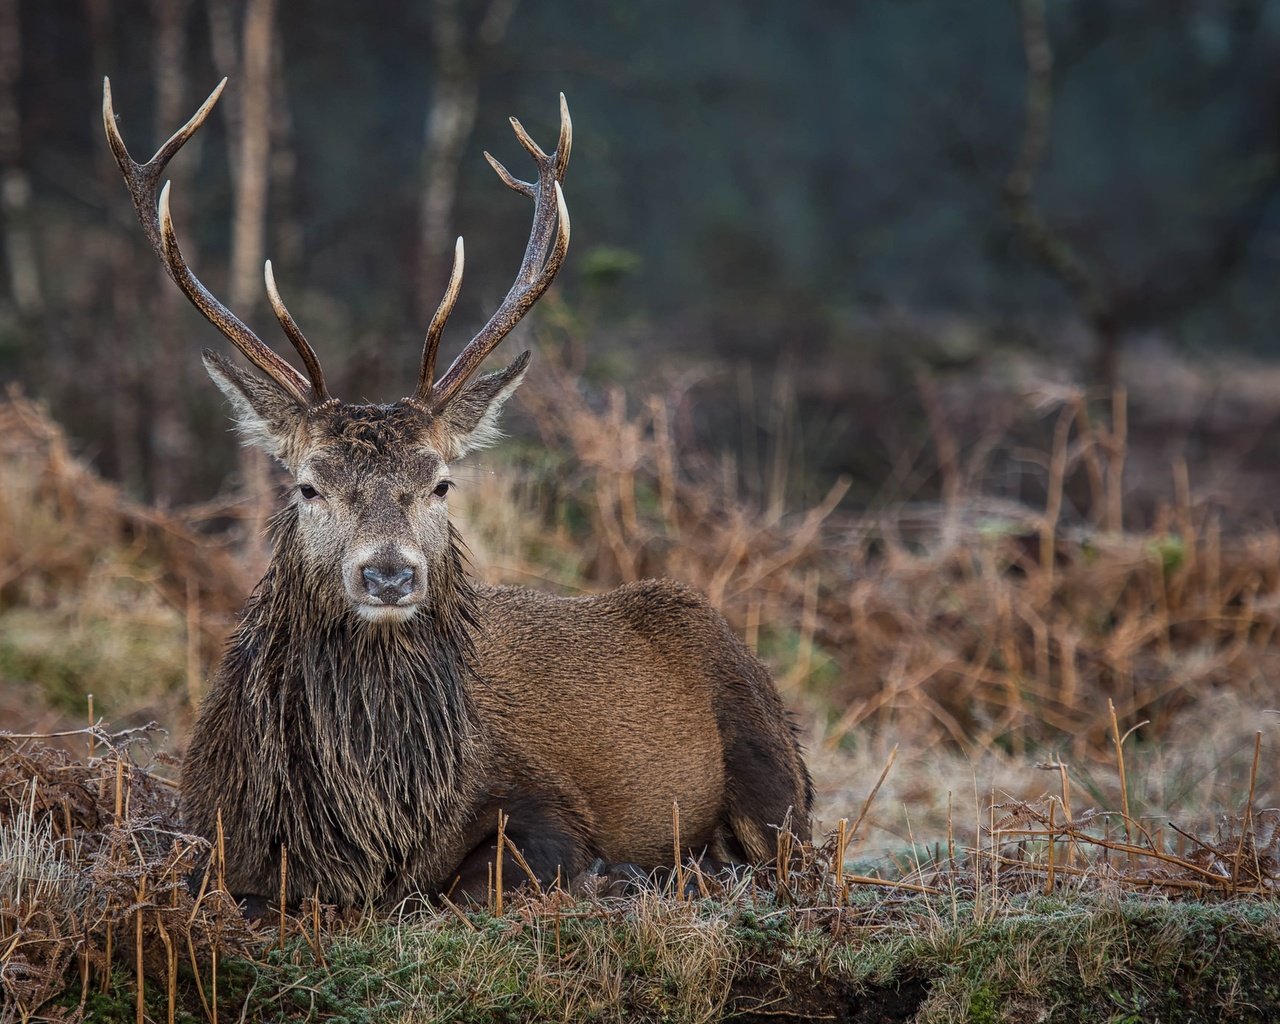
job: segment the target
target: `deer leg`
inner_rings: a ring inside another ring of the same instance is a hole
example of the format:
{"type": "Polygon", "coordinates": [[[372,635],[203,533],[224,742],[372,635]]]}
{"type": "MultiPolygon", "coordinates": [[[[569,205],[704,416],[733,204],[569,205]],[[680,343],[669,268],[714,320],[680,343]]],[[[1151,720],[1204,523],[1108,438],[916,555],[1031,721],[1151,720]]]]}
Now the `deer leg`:
{"type": "Polygon", "coordinates": [[[740,858],[745,863],[764,864],[774,859],[778,829],[784,826],[800,839],[807,840],[810,834],[811,782],[790,729],[781,729],[770,735],[761,735],[748,729],[737,729],[725,737],[726,815],[732,842],[724,842],[724,861],[731,863],[740,858]]]}
{"type": "MultiPolygon", "coordinates": [[[[550,888],[559,879],[564,885],[583,872],[593,859],[586,837],[586,825],[555,801],[544,802],[525,799],[506,803],[502,809],[510,816],[505,831],[506,837],[520,852],[539,885],[550,888]]],[[[486,903],[492,890],[497,851],[497,833],[495,828],[465,856],[445,890],[455,899],[459,896],[470,903],[486,903]]],[[[507,848],[503,857],[503,892],[529,883],[530,879],[507,848]]]]}

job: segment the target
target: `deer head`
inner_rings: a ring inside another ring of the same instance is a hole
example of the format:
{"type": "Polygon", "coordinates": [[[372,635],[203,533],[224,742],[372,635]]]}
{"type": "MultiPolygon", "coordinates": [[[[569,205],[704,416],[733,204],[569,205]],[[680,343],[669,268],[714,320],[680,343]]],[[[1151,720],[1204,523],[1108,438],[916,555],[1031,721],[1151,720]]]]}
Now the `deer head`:
{"type": "Polygon", "coordinates": [[[290,541],[316,587],[372,623],[406,621],[429,602],[434,580],[452,549],[447,507],[451,464],[472,450],[494,443],[500,410],[522,381],[530,355],[525,351],[505,369],[475,377],[481,364],[551,284],[567,252],[570,226],[561,186],[571,149],[571,123],[564,97],[560,96],[560,132],[555,150],[547,155],[512,117],[516,137],[534,159],[539,174],[533,183],[516,179],[486,151],[485,156],[506,186],[534,200],[533,225],[518,274],[502,303],[438,381],[432,381],[441,335],[461,289],[464,260],[463,240],[458,238],[448,287],[427,331],[417,386],[412,395],[387,405],[349,404],[329,395],[318,358],[278,294],[269,260],[265,266],[266,288],[274,313],[305,367],[306,378],[272,350],[200,283],[182,256],[173,227],[167,183],[158,188],[165,166],[206,121],[226,83],[225,78],[190,119],[143,165],[132,160],[116,125],[109,80],[104,80],[103,115],[107,137],[150,245],[189,300],[262,374],[246,371],[214,352],[204,351],[204,366],[230,403],[244,441],[269,453],[289,471],[295,485],[285,514],[295,522],[290,541]]]}

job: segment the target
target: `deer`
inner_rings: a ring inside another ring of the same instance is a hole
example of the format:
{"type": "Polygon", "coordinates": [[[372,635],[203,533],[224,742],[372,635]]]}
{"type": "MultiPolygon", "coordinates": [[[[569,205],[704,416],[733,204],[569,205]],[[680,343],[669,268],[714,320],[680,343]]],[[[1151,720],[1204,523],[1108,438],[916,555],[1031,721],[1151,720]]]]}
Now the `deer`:
{"type": "Polygon", "coordinates": [[[228,639],[196,715],[182,763],[179,812],[188,829],[225,847],[221,868],[226,889],[244,901],[266,900],[281,890],[281,856],[289,863],[282,897],[292,906],[311,896],[340,907],[392,906],[411,897],[487,899],[501,839],[542,887],[595,874],[628,878],[698,856],[714,867],[770,864],[783,826],[807,839],[813,791],[796,728],[767,669],[705,597],[679,582],[649,579],[588,596],[566,596],[475,581],[447,506],[459,460],[499,439],[498,417],[529,369],[527,350],[501,370],[477,375],[481,365],[551,285],[569,250],[570,222],[562,188],[573,128],[563,94],[557,145],[547,154],[512,117],[516,139],[537,165],[533,181],[518,179],[486,151],[485,157],[504,185],[533,201],[532,226],[515,282],[490,317],[437,380],[435,366],[443,331],[461,290],[465,249],[458,238],[448,285],[427,330],[416,389],[390,404],[352,404],[331,396],[317,356],[280,297],[269,260],[263,273],[270,305],[307,375],[272,350],[200,282],[183,257],[175,232],[164,168],[207,119],[227,83],[224,78],[188,121],[142,165],[131,159],[116,122],[109,80],[104,80],[103,125],[147,240],[169,277],[254,369],[205,349],[203,367],[229,403],[241,439],[277,460],[290,479],[287,498],[271,520],[271,559],[228,639]]]}

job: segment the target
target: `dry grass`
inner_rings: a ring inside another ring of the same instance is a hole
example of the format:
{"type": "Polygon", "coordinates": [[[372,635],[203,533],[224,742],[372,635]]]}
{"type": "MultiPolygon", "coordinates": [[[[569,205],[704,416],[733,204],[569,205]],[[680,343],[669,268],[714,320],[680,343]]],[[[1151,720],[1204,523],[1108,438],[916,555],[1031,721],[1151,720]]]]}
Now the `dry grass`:
{"type": "MultiPolygon", "coordinates": [[[[752,488],[735,462],[689,444],[687,395],[677,388],[633,401],[618,390],[594,390],[548,352],[523,395],[545,444],[509,462],[481,464],[460,490],[459,516],[480,574],[494,580],[589,591],[646,575],[674,575],[704,589],[768,662],[806,721],[826,841],[797,851],[781,879],[764,872],[736,882],[703,878],[707,902],[653,892],[631,901],[523,895],[493,915],[428,914],[393,922],[342,923],[319,909],[285,922],[284,936],[248,929],[216,885],[193,895],[181,881],[206,848],[177,824],[170,788],[124,752],[134,737],[68,736],[51,742],[0,738],[0,977],[13,1014],[77,1015],[111,993],[141,993],[151,1020],[165,1017],[169,999],[197,1016],[236,1014],[260,998],[283,1020],[378,1005],[367,979],[397,999],[404,1017],[712,1020],[731,1009],[772,1015],[800,972],[865,987],[878,969],[889,979],[961,956],[982,927],[1034,917],[1025,900],[1181,899],[1271,902],[1277,882],[1278,781],[1268,766],[1277,717],[1265,715],[1275,671],[1280,531],[1227,535],[1175,464],[1170,500],[1142,530],[1125,504],[1126,428],[1122,393],[1100,408],[1069,387],[1032,394],[1025,415],[1049,418],[1047,450],[1017,453],[1041,484],[1041,508],[994,502],[982,490],[1000,440],[960,446],[928,378],[918,382],[930,420],[943,503],[857,513],[841,506],[841,481],[798,508],[786,498],[796,453],[781,440],[752,488]]],[[[78,720],[86,691],[114,718],[153,706],[179,738],[209,660],[253,578],[230,533],[215,543],[200,531],[213,520],[234,522],[235,500],[183,513],[140,508],[93,474],[36,406],[15,396],[0,408],[0,664],[8,722],[45,720],[30,694],[50,693],[78,720]]],[[[938,988],[921,1019],[952,1019],[967,996],[938,988]]]]}
{"type": "Polygon", "coordinates": [[[227,540],[200,532],[202,523],[234,521],[239,505],[233,500],[176,512],[136,504],[71,453],[65,436],[39,405],[13,392],[0,405],[0,677],[8,684],[36,683],[13,702],[30,719],[42,698],[57,707],[77,714],[90,690],[119,716],[148,706],[179,725],[184,707],[198,699],[204,674],[255,578],[227,540]]]}
{"type": "MultiPolygon", "coordinates": [[[[1040,510],[984,499],[979,488],[1000,445],[996,438],[974,445],[964,461],[926,380],[920,384],[933,429],[944,504],[923,509],[896,507],[874,515],[847,512],[838,505],[846,485],[838,481],[811,507],[791,508],[777,493],[748,494],[730,459],[710,459],[677,436],[681,394],[651,395],[632,412],[620,390],[592,396],[568,369],[546,354],[525,398],[549,450],[572,452],[538,521],[557,523],[541,545],[558,548],[589,586],[603,587],[641,576],[675,575],[701,588],[772,662],[784,687],[830,716],[821,733],[828,744],[892,726],[923,746],[942,742],[964,749],[1021,751],[1048,742],[1067,745],[1075,759],[1108,746],[1110,700],[1126,727],[1144,720],[1143,738],[1161,737],[1187,712],[1225,690],[1246,701],[1269,699],[1280,656],[1273,639],[1277,625],[1280,531],[1224,536],[1212,511],[1195,503],[1185,474],[1150,529],[1126,532],[1123,477],[1126,458],[1125,395],[1116,394],[1105,424],[1078,389],[1054,388],[1029,396],[1027,417],[1053,417],[1052,446],[1047,453],[1019,452],[1020,459],[1040,462],[1047,501],[1040,510]],[[1084,495],[1074,522],[1064,516],[1066,490],[1084,495]],[[576,530],[564,522],[566,506],[583,522],[576,530]]],[[[777,450],[768,461],[786,465],[792,453],[777,450]]],[[[517,565],[513,577],[550,574],[517,565]]]]}
{"type": "MultiPolygon", "coordinates": [[[[678,389],[631,402],[616,388],[596,392],[548,350],[521,396],[545,442],[513,464],[480,463],[460,492],[460,517],[481,573],[491,579],[570,589],[600,589],[643,576],[674,576],[701,588],[772,665],[786,694],[817,716],[822,744],[857,748],[866,734],[890,731],[916,746],[1016,753],[1053,744],[1078,762],[1107,751],[1110,701],[1125,729],[1142,721],[1141,740],[1171,736],[1183,716],[1199,716],[1225,692],[1250,707],[1270,699],[1269,681],[1280,668],[1274,636],[1280,609],[1280,530],[1227,535],[1174,464],[1175,488],[1149,530],[1124,530],[1125,398],[1117,393],[1105,418],[1071,388],[1044,389],[1029,399],[1026,416],[1051,418],[1050,450],[1017,453],[1024,464],[1038,463],[1046,504],[1038,510],[983,498],[982,486],[1000,444],[993,438],[961,451],[927,377],[919,382],[934,436],[944,504],[858,514],[839,505],[847,485],[838,480],[810,505],[796,508],[786,498],[797,455],[784,441],[763,457],[765,488],[749,488],[731,457],[710,455],[688,442],[688,397],[678,389]]],[[[145,689],[187,688],[193,698],[218,642],[252,582],[252,571],[227,540],[212,542],[195,527],[238,507],[235,500],[181,514],[137,507],[72,457],[60,432],[30,403],[14,397],[0,414],[0,668],[9,679],[62,677],[71,704],[94,651],[103,664],[137,665],[142,679],[121,683],[123,702],[137,702],[145,689]]]]}
{"type": "MultiPolygon", "coordinates": [[[[183,831],[176,816],[176,793],[171,784],[136,765],[128,748],[145,740],[147,729],[112,736],[95,727],[76,732],[75,739],[87,745],[84,758],[26,736],[0,734],[0,990],[4,997],[4,1017],[25,1020],[56,997],[79,992],[64,1008],[80,1014],[93,992],[110,988],[113,970],[130,970],[141,1007],[149,980],[176,1006],[179,963],[189,964],[194,978],[208,977],[219,956],[252,954],[258,947],[235,902],[215,887],[190,890],[187,877],[208,854],[208,843],[183,831]]],[[[209,978],[211,996],[197,983],[201,1000],[216,999],[216,980],[209,978]]]]}
{"type": "MultiPolygon", "coordinates": [[[[1249,905],[1273,905],[1280,885],[1280,812],[1244,804],[1211,835],[1198,837],[1175,825],[1155,830],[1119,809],[1090,807],[1060,765],[1050,766],[1059,791],[1038,801],[983,801],[976,841],[963,843],[952,830],[869,872],[850,861],[882,787],[870,786],[858,810],[815,845],[778,832],[779,869],[709,876],[693,861],[633,896],[621,898],[545,889],[491,897],[488,912],[414,908],[392,917],[345,915],[312,904],[260,926],[249,926],[218,882],[218,851],[180,828],[170,784],[135,763],[128,750],[146,740],[147,730],[110,736],[95,727],[59,737],[0,735],[0,986],[7,1019],[285,1019],[340,1018],[377,1007],[379,1019],[719,1020],[729,1013],[822,1013],[869,991],[878,1000],[909,985],[916,995],[902,1019],[944,1020],[987,969],[973,959],[980,942],[1014,958],[1031,919],[1071,916],[1073,933],[1064,955],[1096,954],[1101,930],[1111,945],[1128,944],[1126,918],[1181,901],[1218,905],[1240,929],[1265,918],[1261,942],[1280,925],[1273,912],[1254,913],[1249,905]],[[970,978],[922,981],[934,960],[970,978]],[[213,860],[208,879],[192,891],[187,876],[207,856],[213,860]],[[46,742],[54,739],[94,748],[78,758],[46,742]]],[[[1159,927],[1183,929],[1164,940],[1171,958],[1206,930],[1174,916],[1159,927]]],[[[1048,982],[1027,963],[1023,985],[1032,994],[1048,982]]],[[[1104,987],[1116,969],[1108,952],[1096,968],[1104,987]]],[[[1146,961],[1124,960],[1125,971],[1142,972],[1146,961]]],[[[1252,765],[1266,770],[1258,747],[1252,765]]]]}

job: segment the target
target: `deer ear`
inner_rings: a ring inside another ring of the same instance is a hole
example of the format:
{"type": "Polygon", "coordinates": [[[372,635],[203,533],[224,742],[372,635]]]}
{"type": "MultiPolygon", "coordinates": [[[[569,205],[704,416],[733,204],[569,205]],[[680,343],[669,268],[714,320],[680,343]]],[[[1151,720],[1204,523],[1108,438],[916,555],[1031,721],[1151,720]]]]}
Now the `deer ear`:
{"type": "Polygon", "coordinates": [[[203,362],[208,374],[233,407],[233,418],[245,444],[253,446],[282,461],[286,461],[286,450],[290,442],[296,437],[305,413],[294,398],[277,385],[238,367],[222,356],[207,349],[203,353],[203,362]]]}
{"type": "Polygon", "coordinates": [[[468,383],[449,403],[441,415],[448,452],[445,460],[452,461],[473,450],[491,445],[503,436],[497,424],[502,408],[522,382],[529,363],[530,353],[525,351],[505,369],[479,377],[468,383]]]}

